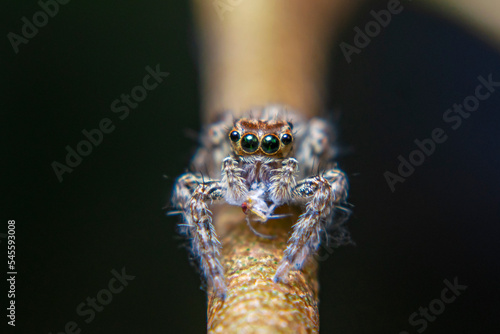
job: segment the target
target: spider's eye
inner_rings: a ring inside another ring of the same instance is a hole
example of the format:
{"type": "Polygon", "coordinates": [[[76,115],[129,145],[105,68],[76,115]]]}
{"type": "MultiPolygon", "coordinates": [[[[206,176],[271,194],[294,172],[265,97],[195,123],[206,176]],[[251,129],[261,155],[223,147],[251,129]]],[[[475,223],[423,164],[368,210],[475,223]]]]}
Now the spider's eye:
{"type": "Polygon", "coordinates": [[[291,130],[293,130],[293,124],[291,122],[287,122],[287,123],[291,130]]]}
{"type": "Polygon", "coordinates": [[[278,151],[280,146],[279,140],[276,136],[272,135],[266,135],[262,140],[261,145],[262,149],[265,153],[270,154],[274,153],[278,151]]]}
{"type": "Polygon", "coordinates": [[[236,142],[240,139],[240,135],[238,131],[232,131],[230,134],[230,140],[234,142],[236,142]]]}
{"type": "Polygon", "coordinates": [[[281,140],[284,145],[287,145],[291,143],[292,141],[292,136],[289,134],[286,133],[282,135],[281,140]]]}
{"type": "Polygon", "coordinates": [[[242,137],[241,144],[241,146],[245,152],[249,153],[253,153],[257,150],[259,146],[259,142],[257,137],[253,134],[247,134],[242,137]]]}

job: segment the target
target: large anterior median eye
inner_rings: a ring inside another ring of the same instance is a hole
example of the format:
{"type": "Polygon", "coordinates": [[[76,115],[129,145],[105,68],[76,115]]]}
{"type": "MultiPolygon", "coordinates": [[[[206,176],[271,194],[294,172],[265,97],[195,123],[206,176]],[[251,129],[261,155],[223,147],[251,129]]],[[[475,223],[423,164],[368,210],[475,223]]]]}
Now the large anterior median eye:
{"type": "Polygon", "coordinates": [[[262,149],[265,153],[270,154],[277,152],[279,150],[280,144],[279,140],[276,136],[272,135],[266,135],[262,140],[261,145],[262,149]]]}
{"type": "Polygon", "coordinates": [[[241,146],[244,151],[248,153],[252,153],[256,151],[257,150],[259,146],[259,142],[257,137],[253,134],[246,134],[242,137],[241,142],[241,146]]]}

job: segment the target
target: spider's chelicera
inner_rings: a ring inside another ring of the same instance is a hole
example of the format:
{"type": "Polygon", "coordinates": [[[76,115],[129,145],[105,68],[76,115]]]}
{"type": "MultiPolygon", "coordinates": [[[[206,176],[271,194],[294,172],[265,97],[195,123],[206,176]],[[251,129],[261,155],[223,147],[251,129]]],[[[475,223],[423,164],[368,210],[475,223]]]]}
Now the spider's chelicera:
{"type": "Polygon", "coordinates": [[[191,247],[209,284],[219,296],[225,297],[226,285],[223,268],[218,260],[220,244],[212,224],[212,217],[209,208],[212,203],[225,203],[241,207],[247,216],[247,223],[254,232],[263,237],[270,237],[261,235],[251,227],[249,220],[263,222],[275,217],[274,209],[285,204],[301,206],[305,210],[294,226],[282,259],[274,277],[275,282],[286,282],[291,269],[300,270],[308,257],[319,249],[322,233],[332,226],[341,229],[343,219],[335,220],[337,209],[348,211],[342,205],[346,202],[348,185],[344,173],[336,167],[314,173],[314,164],[335,166],[332,161],[335,156],[334,133],[329,123],[319,118],[314,118],[306,121],[279,106],[270,106],[253,112],[251,116],[242,118],[233,122],[229,114],[224,115],[220,121],[213,124],[204,131],[201,142],[203,146],[198,150],[192,162],[195,170],[207,170],[208,176],[197,173],[186,173],[177,179],[171,203],[183,216],[182,233],[191,239],[191,247]]]}

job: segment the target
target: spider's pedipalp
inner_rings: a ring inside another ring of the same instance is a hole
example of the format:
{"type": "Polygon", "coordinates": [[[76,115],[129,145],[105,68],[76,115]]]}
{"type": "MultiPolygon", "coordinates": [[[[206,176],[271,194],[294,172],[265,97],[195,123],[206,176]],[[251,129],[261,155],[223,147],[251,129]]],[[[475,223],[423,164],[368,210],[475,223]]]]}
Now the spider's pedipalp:
{"type": "Polygon", "coordinates": [[[241,175],[242,173],[242,169],[238,167],[238,162],[230,157],[228,157],[223,160],[222,167],[222,178],[221,183],[223,188],[225,201],[230,204],[240,206],[244,200],[245,196],[248,191],[245,180],[241,175]]]}
{"type": "Polygon", "coordinates": [[[275,170],[270,180],[271,181],[270,192],[270,198],[277,206],[282,204],[287,203],[292,199],[293,195],[293,190],[296,185],[295,175],[298,169],[298,161],[293,158],[287,158],[282,163],[282,168],[275,170]]]}

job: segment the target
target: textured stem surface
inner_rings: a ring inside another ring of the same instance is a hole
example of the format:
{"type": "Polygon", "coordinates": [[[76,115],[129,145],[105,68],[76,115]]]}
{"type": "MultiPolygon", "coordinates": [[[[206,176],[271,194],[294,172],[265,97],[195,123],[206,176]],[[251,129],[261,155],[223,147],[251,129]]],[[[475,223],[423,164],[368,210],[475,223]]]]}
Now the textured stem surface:
{"type": "MultiPolygon", "coordinates": [[[[225,207],[217,214],[216,225],[225,233],[221,237],[223,248],[221,254],[221,262],[226,272],[228,292],[225,302],[209,293],[208,306],[208,325],[209,333],[317,333],[319,329],[317,267],[316,261],[310,259],[302,271],[291,271],[289,283],[274,283],[273,278],[286,246],[291,226],[297,219],[296,213],[289,217],[277,220],[270,220],[265,224],[253,223],[255,228],[261,233],[274,236],[273,239],[262,238],[254,234],[246,224],[238,208],[225,207]]],[[[285,207],[276,213],[287,213],[291,210],[285,207]]]]}
{"type": "Polygon", "coordinates": [[[347,18],[360,1],[341,0],[193,0],[193,7],[198,28],[201,55],[200,62],[204,121],[210,124],[221,110],[231,110],[237,115],[247,111],[251,108],[274,103],[283,104],[308,116],[313,116],[323,111],[324,83],[332,37],[336,35],[338,28],[347,18]]]}
{"type": "MultiPolygon", "coordinates": [[[[205,123],[209,124],[217,118],[217,114],[224,110],[231,110],[236,117],[252,108],[275,103],[286,105],[299,112],[306,118],[319,114],[323,109],[324,81],[332,38],[360,1],[349,0],[193,0],[193,8],[198,28],[202,98],[202,113],[205,123]]],[[[253,223],[260,233],[275,235],[275,239],[267,239],[256,236],[247,225],[240,208],[224,206],[215,213],[214,224],[222,244],[221,261],[226,273],[228,292],[224,302],[209,293],[208,308],[208,328],[210,333],[316,333],[319,329],[317,264],[311,259],[301,271],[291,271],[289,283],[274,283],[273,278],[284,251],[292,226],[297,220],[297,214],[280,220],[270,220],[265,224],[253,223]]]]}
{"type": "MultiPolygon", "coordinates": [[[[203,105],[202,112],[205,123],[211,123],[222,110],[232,110],[236,117],[249,109],[273,103],[285,104],[309,117],[316,115],[323,109],[324,75],[327,71],[328,51],[338,29],[362,0],[192,0],[199,35],[201,84],[203,105]]],[[[288,284],[276,284],[272,280],[283,254],[292,224],[296,222],[297,216],[279,220],[272,220],[258,227],[259,232],[277,236],[273,239],[266,239],[256,236],[246,224],[240,208],[225,206],[217,210],[214,222],[222,243],[221,262],[226,272],[228,292],[225,302],[209,293],[208,308],[208,328],[210,333],[314,333],[319,331],[317,264],[312,260],[308,262],[302,271],[292,271],[288,284]]],[[[447,12],[452,12],[498,42],[500,25],[496,15],[499,6],[495,1],[481,0],[477,3],[465,0],[445,0],[442,5],[447,12]]],[[[427,0],[428,3],[441,4],[438,0],[427,0]]]]}

